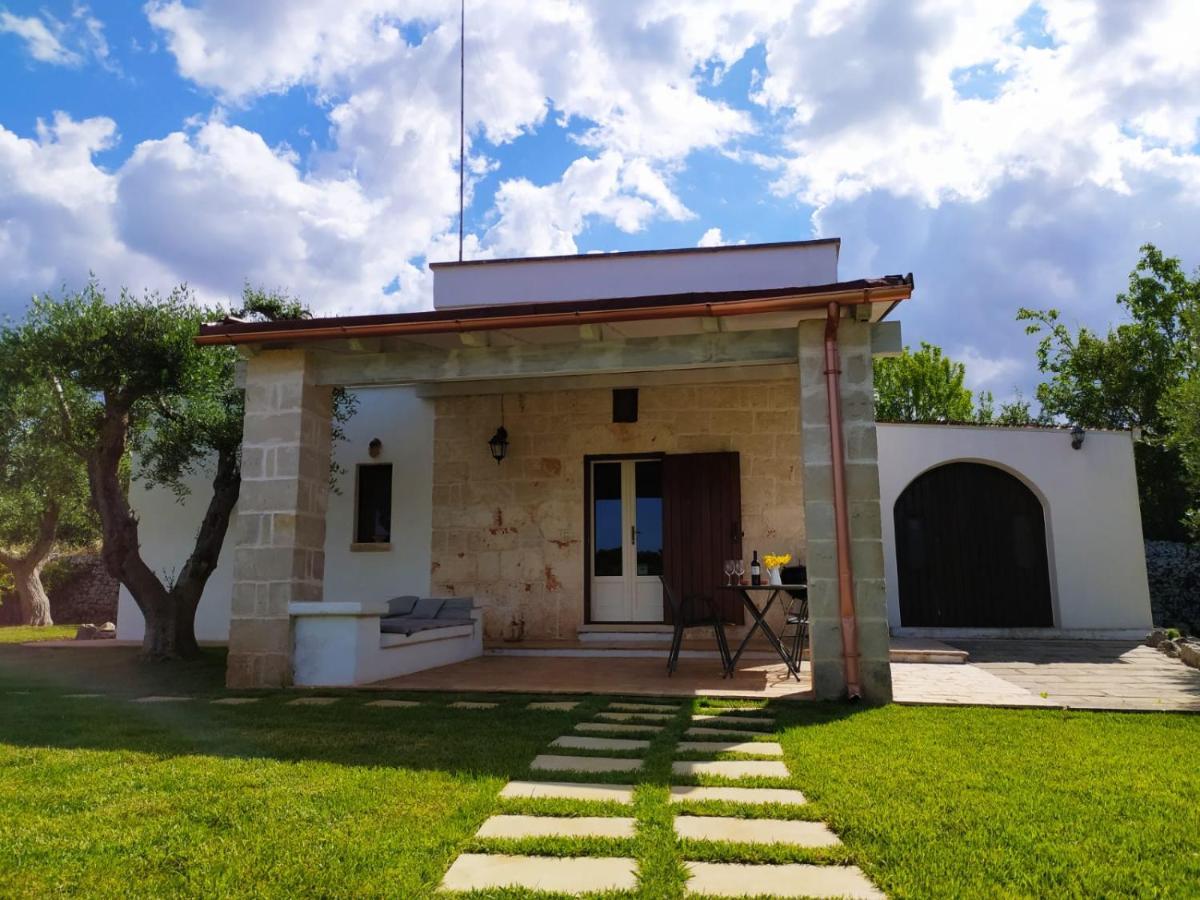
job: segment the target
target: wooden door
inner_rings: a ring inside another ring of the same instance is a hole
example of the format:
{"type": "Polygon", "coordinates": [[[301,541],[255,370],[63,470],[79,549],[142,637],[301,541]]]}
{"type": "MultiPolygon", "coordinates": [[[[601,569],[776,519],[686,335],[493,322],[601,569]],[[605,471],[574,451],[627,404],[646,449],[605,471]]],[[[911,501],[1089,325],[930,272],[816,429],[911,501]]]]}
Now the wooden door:
{"type": "Polygon", "coordinates": [[[901,624],[908,627],[1053,627],[1053,620],[1043,508],[1035,494],[1014,476],[992,465],[961,462],[936,467],[913,480],[896,501],[894,515],[901,624]]]}
{"type": "Polygon", "coordinates": [[[724,582],[723,561],[742,557],[739,455],[733,452],[668,455],[663,460],[664,567],[667,581],[683,600],[697,595],[710,597],[729,623],[743,622],[743,606],[733,592],[718,590],[724,582]]]}

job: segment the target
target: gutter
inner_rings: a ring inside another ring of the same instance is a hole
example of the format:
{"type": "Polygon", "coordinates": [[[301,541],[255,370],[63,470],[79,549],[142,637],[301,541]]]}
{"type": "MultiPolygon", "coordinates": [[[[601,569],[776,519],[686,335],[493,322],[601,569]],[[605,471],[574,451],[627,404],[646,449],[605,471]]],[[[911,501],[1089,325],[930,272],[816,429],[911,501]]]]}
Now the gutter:
{"type": "Polygon", "coordinates": [[[619,309],[588,309],[554,312],[512,313],[495,316],[479,316],[352,324],[332,324],[306,328],[284,323],[278,327],[202,333],[194,339],[200,345],[256,344],[402,335],[412,335],[480,331],[682,318],[717,318],[765,313],[823,309],[829,304],[850,306],[865,303],[899,301],[911,297],[912,283],[906,282],[801,296],[788,296],[754,300],[707,301],[666,306],[652,305],[619,309]]]}
{"type": "Polygon", "coordinates": [[[849,517],[846,482],[842,412],[840,400],[840,356],[838,346],[838,332],[842,307],[835,301],[830,301],[826,309],[827,313],[824,342],[826,384],[829,420],[834,501],[837,571],[837,582],[847,696],[852,700],[862,697],[860,678],[856,615],[853,594],[849,517]]]}

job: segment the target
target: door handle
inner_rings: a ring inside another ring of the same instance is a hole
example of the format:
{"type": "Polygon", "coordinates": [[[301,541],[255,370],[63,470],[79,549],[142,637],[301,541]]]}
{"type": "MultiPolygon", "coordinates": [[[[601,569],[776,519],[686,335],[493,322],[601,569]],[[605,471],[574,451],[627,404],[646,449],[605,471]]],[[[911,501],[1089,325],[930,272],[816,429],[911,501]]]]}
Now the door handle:
{"type": "Polygon", "coordinates": [[[631,526],[630,533],[631,545],[636,546],[636,535],[637,533],[636,526],[631,526]]]}

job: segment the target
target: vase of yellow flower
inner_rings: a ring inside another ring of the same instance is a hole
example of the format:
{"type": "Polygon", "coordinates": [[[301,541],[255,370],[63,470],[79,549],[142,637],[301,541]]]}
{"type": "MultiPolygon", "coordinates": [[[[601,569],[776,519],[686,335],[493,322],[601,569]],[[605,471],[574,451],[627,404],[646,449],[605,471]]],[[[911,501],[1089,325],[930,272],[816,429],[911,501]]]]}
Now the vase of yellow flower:
{"type": "Polygon", "coordinates": [[[767,570],[768,578],[768,583],[772,585],[781,585],[782,581],[781,572],[782,568],[790,563],[792,559],[791,554],[766,554],[763,559],[764,564],[767,570]]]}

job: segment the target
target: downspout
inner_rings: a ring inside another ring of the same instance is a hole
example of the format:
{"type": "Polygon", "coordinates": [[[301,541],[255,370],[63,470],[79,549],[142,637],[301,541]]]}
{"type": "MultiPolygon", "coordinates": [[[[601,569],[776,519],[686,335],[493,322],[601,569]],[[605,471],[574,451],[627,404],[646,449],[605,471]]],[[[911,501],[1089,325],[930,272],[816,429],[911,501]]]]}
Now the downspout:
{"type": "Polygon", "coordinates": [[[842,416],[839,377],[841,372],[838,345],[838,331],[841,313],[840,304],[831,301],[828,305],[824,340],[826,385],[829,419],[835,524],[838,593],[846,684],[848,697],[852,699],[861,697],[856,619],[853,595],[853,584],[850,552],[851,544],[846,482],[842,416]]]}

